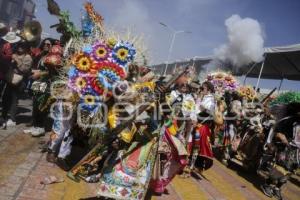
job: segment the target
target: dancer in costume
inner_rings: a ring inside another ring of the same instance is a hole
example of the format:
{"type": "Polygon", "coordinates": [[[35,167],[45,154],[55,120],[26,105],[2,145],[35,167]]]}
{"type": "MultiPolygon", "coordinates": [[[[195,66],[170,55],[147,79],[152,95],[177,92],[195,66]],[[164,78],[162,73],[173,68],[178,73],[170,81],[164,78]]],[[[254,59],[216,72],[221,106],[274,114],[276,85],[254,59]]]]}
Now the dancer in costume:
{"type": "Polygon", "coordinates": [[[213,154],[211,146],[210,139],[212,133],[211,130],[213,121],[213,117],[215,108],[214,89],[213,85],[209,82],[204,82],[202,85],[202,99],[198,103],[199,108],[200,112],[197,117],[198,121],[197,124],[189,138],[188,143],[188,152],[190,156],[189,165],[184,171],[183,177],[189,177],[190,171],[196,168],[200,172],[209,169],[213,163],[213,154]]]}
{"type": "Polygon", "coordinates": [[[73,136],[71,130],[74,125],[74,121],[76,118],[74,107],[75,107],[74,103],[76,96],[71,96],[73,99],[73,105],[71,98],[70,101],[65,103],[63,99],[58,97],[63,95],[62,94],[66,95],[66,91],[71,92],[65,88],[58,90],[62,93],[56,95],[56,101],[51,108],[51,117],[53,118],[53,122],[52,129],[50,135],[50,139],[48,143],[46,160],[49,162],[55,163],[61,168],[66,171],[70,169],[67,158],[71,153],[72,148],[73,136]]]}
{"type": "Polygon", "coordinates": [[[292,173],[293,173],[298,169],[300,165],[299,161],[300,135],[300,104],[299,97],[297,100],[297,93],[281,94],[273,103],[282,103],[281,108],[275,106],[273,111],[277,114],[277,121],[275,125],[270,129],[269,133],[266,138],[263,155],[260,161],[260,165],[258,171],[265,173],[265,182],[260,186],[265,195],[269,197],[274,197],[280,200],[282,199],[281,190],[282,186],[287,183],[287,181],[292,173]]]}
{"type": "MultiPolygon", "coordinates": [[[[181,75],[176,75],[164,85],[158,85],[150,70],[141,69],[140,66],[145,66],[145,57],[138,45],[130,42],[130,38],[121,40],[122,36],[116,37],[111,37],[104,32],[102,17],[95,12],[91,4],[85,4],[86,12],[84,20],[83,33],[82,37],[72,39],[70,45],[73,54],[66,54],[67,59],[65,68],[67,72],[68,86],[79,98],[74,104],[74,109],[78,110],[77,125],[81,126],[89,132],[89,137],[94,140],[95,145],[85,157],[69,171],[68,176],[74,180],[83,179],[88,182],[99,182],[99,189],[97,195],[119,199],[144,199],[147,192],[149,183],[152,176],[158,150],[162,149],[161,144],[167,144],[172,150],[171,155],[167,152],[159,151],[164,155],[168,154],[168,167],[164,171],[164,176],[155,179],[162,183],[164,189],[178,171],[184,167],[184,158],[187,154],[180,146],[180,142],[175,132],[168,132],[169,120],[160,121],[155,114],[160,102],[156,97],[163,95],[166,90],[170,88],[181,75]],[[109,122],[104,124],[102,119],[109,122]],[[178,166],[172,166],[176,162],[178,166]],[[108,113],[102,112],[107,109],[108,113]]],[[[58,118],[54,125],[53,129],[58,138],[69,137],[69,127],[72,123],[67,122],[67,126],[58,118]],[[67,127],[65,131],[63,127],[67,127]]],[[[62,143],[59,151],[53,147],[61,142],[53,140],[50,147],[56,154],[60,155],[64,148],[62,143]]],[[[57,114],[62,114],[59,108],[57,114]]],[[[163,161],[158,158],[158,162],[163,161]]],[[[69,52],[67,48],[65,52],[69,52]]]]}
{"type": "Polygon", "coordinates": [[[168,99],[168,104],[173,108],[175,113],[172,113],[179,118],[178,122],[180,128],[183,124],[182,130],[183,128],[183,137],[187,139],[189,136],[193,126],[193,121],[196,121],[196,104],[193,96],[190,92],[190,87],[188,84],[188,80],[186,79],[182,79],[181,78],[182,82],[177,83],[175,87],[176,89],[172,91],[168,99]]]}
{"type": "MultiPolygon", "coordinates": [[[[144,55],[130,41],[118,39],[123,37],[111,37],[105,33],[101,22],[102,18],[94,11],[91,3],[84,4],[86,9],[84,31],[84,36],[77,38],[73,38],[70,44],[72,48],[72,54],[67,54],[66,66],[68,87],[80,98],[72,105],[77,112],[77,124],[87,130],[91,139],[95,138],[96,145],[87,156],[70,170],[69,177],[80,177],[89,182],[99,181],[99,188],[98,195],[120,199],[141,199],[145,197],[152,173],[158,147],[160,135],[160,128],[156,128],[160,125],[153,119],[153,105],[157,104],[157,100],[153,100],[154,94],[155,82],[134,82],[142,79],[134,75],[133,65],[139,65],[135,61],[139,59],[143,61],[144,55]],[[108,115],[102,111],[108,109],[108,115]],[[102,122],[107,119],[108,124],[102,122]],[[125,81],[130,84],[125,85],[125,81]]],[[[70,136],[70,126],[74,125],[57,117],[53,127],[57,140],[52,140],[49,148],[60,157],[64,157],[70,150],[64,151],[64,146],[72,140],[70,136]],[[61,142],[61,138],[67,138],[67,142],[61,142]],[[59,150],[54,146],[60,146],[59,150]]],[[[58,101],[55,114],[62,115],[62,106],[58,101]]],[[[150,76],[146,79],[151,80],[150,76]]],[[[67,48],[65,52],[69,52],[67,48]]]]}
{"type": "Polygon", "coordinates": [[[169,193],[166,188],[167,186],[177,174],[183,170],[187,163],[187,152],[185,147],[184,138],[181,131],[178,129],[176,120],[172,120],[172,117],[169,116],[164,119],[165,123],[161,129],[162,139],[159,145],[158,153],[157,158],[155,164],[153,175],[151,183],[151,190],[157,194],[169,193]]]}

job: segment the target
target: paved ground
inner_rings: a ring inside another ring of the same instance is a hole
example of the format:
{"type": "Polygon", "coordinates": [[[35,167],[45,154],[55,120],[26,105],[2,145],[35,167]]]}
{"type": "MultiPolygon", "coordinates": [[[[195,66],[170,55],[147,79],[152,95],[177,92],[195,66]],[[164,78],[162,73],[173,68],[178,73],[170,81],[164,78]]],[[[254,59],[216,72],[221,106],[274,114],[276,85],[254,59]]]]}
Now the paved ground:
{"type": "MultiPolygon", "coordinates": [[[[61,200],[93,199],[98,184],[76,183],[68,179],[65,175],[65,173],[54,165],[46,162],[45,155],[41,154],[38,149],[40,141],[45,141],[47,136],[40,138],[34,138],[21,132],[26,125],[20,123],[17,127],[6,130],[0,130],[0,200],[48,200],[46,199],[61,200]],[[53,175],[64,178],[64,182],[45,186],[39,183],[45,178],[43,177],[53,175]]],[[[262,194],[258,187],[258,180],[257,176],[249,174],[236,169],[230,169],[224,166],[216,160],[213,167],[207,171],[200,177],[194,177],[187,179],[183,179],[176,177],[168,188],[170,194],[159,197],[154,196],[150,199],[161,200],[179,200],[226,199],[230,200],[243,199],[269,199],[262,194]]],[[[300,198],[300,187],[289,182],[283,189],[284,198],[288,200],[295,200],[300,198]]],[[[30,110],[24,108],[28,108],[28,101],[21,101],[20,105],[23,111],[20,115],[20,119],[27,122],[29,119],[30,110]]]]}

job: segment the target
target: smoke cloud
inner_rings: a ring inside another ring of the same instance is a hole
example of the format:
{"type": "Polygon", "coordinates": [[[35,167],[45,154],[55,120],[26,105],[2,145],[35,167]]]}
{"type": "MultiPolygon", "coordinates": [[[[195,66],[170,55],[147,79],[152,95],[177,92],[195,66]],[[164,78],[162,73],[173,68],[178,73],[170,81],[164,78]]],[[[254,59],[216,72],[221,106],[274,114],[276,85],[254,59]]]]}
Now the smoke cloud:
{"type": "Polygon", "coordinates": [[[226,19],[225,24],[227,28],[228,38],[228,43],[220,46],[220,47],[214,50],[214,55],[215,59],[214,63],[218,60],[227,63],[229,63],[235,67],[239,67],[247,65],[253,62],[259,62],[263,60],[264,48],[264,41],[263,32],[261,27],[258,21],[250,18],[246,18],[242,19],[239,15],[232,15],[230,18],[226,19]]]}

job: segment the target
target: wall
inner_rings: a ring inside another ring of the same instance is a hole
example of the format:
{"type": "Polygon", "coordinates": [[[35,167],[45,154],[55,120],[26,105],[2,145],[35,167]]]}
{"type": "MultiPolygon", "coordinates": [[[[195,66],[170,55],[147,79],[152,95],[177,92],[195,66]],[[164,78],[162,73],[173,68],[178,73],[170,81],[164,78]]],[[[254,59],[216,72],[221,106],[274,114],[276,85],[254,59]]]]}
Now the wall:
{"type": "Polygon", "coordinates": [[[34,18],[35,4],[32,0],[0,0],[0,21],[2,21],[8,25],[9,26],[13,27],[17,27],[19,20],[23,23],[19,23],[19,26],[23,24],[28,21],[32,20],[34,18]]]}

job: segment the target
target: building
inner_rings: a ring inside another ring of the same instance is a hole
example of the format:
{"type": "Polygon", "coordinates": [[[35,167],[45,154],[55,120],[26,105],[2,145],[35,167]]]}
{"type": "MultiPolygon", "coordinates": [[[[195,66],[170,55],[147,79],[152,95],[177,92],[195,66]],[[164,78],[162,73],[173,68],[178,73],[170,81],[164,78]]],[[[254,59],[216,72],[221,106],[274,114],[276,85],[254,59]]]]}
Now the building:
{"type": "Polygon", "coordinates": [[[27,21],[31,21],[31,20],[36,17],[34,16],[36,4],[32,1],[34,0],[0,0],[0,21],[1,21],[7,24],[8,26],[13,27],[18,29],[22,29],[22,27],[27,21]]]}
{"type": "MultiPolygon", "coordinates": [[[[199,74],[201,71],[206,70],[204,66],[208,64],[211,60],[212,62],[212,57],[196,57],[198,58],[193,58],[180,61],[174,62],[169,63],[168,66],[166,74],[172,74],[177,70],[182,69],[188,66],[192,66],[194,67],[197,74],[199,74]]],[[[162,63],[162,64],[153,65],[152,67],[156,74],[164,74],[164,72],[166,68],[166,63],[162,63]]]]}

